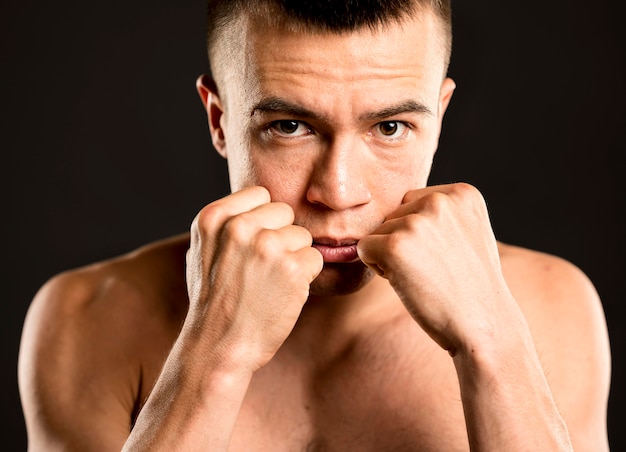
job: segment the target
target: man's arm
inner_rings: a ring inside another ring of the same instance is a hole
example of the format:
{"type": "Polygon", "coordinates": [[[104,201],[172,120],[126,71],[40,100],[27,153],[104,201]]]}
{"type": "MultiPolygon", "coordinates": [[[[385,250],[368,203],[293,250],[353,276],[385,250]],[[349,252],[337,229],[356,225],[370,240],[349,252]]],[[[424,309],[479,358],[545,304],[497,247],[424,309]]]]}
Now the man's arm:
{"type": "MultiPolygon", "coordinates": [[[[452,355],[458,374],[470,442],[473,450],[572,450],[571,438],[543,369],[528,322],[507,284],[503,275],[497,246],[482,197],[476,189],[466,184],[454,184],[417,190],[407,194],[401,206],[372,234],[359,242],[359,254],[364,262],[388,279],[413,317],[432,338],[452,355]]],[[[553,316],[555,328],[567,328],[574,323],[567,312],[561,317],[553,316]]],[[[596,428],[591,428],[596,434],[595,442],[601,450],[606,444],[606,434],[596,428]]],[[[597,372],[604,391],[606,364],[598,371],[592,369],[587,361],[584,368],[591,373],[597,372]]],[[[598,425],[603,416],[597,409],[587,418],[587,425],[598,425]]],[[[554,362],[556,367],[563,368],[563,363],[582,363],[570,355],[554,362]]],[[[594,396],[584,388],[577,388],[576,395],[587,399],[594,396]]],[[[556,387],[576,378],[563,376],[553,382],[556,387]]],[[[595,334],[595,343],[603,343],[603,336],[595,334]]],[[[602,350],[599,360],[606,361],[606,351],[602,350]]],[[[588,349],[583,347],[581,356],[589,357],[588,349]]],[[[595,320],[594,331],[603,331],[595,320]]],[[[583,438],[576,431],[572,438],[583,438]]],[[[535,295],[545,296],[540,289],[535,295]]],[[[597,300],[582,302],[587,305],[597,300]]]]}
{"type": "Polygon", "coordinates": [[[510,287],[520,305],[531,331],[541,365],[559,410],[567,425],[575,451],[608,451],[607,424],[606,419],[611,370],[609,339],[602,304],[593,285],[582,271],[570,263],[558,257],[509,246],[502,246],[505,257],[504,272],[510,287]]]}
{"type": "Polygon", "coordinates": [[[111,310],[107,310],[106,299],[115,294],[106,290],[102,292],[95,291],[86,272],[73,272],[56,276],[42,287],[31,304],[23,329],[19,360],[19,378],[20,394],[27,428],[29,450],[45,451],[119,451],[129,433],[134,405],[139,383],[139,374],[133,374],[133,369],[140,370],[127,358],[131,355],[134,341],[127,330],[116,328],[116,323],[111,321],[111,310]]]}
{"type": "MultiPolygon", "coordinates": [[[[150,346],[148,342],[159,338],[132,337],[140,328],[141,323],[124,322],[124,310],[94,309],[94,298],[103,296],[102,284],[87,286],[98,290],[82,290],[77,281],[56,281],[36,298],[26,323],[20,362],[20,380],[31,448],[46,450],[203,450],[226,450],[252,374],[270,360],[291,331],[308,296],[309,286],[323,266],[322,256],[311,245],[312,239],[307,230],[293,225],[293,212],[286,204],[272,203],[267,190],[255,186],[214,202],[201,211],[192,225],[190,249],[187,254],[187,281],[189,296],[189,309],[182,328],[156,382],[131,431],[130,426],[142,370],[131,362],[124,362],[124,355],[137,356],[142,355],[126,349],[129,345],[150,346]],[[100,316],[116,317],[116,321],[105,321],[100,316]],[[107,325],[117,325],[113,331],[105,329],[107,325]]],[[[133,303],[128,298],[129,291],[123,291],[124,303],[133,303]]],[[[111,299],[118,299],[105,289],[111,299]]]]}
{"type": "Polygon", "coordinates": [[[568,451],[573,450],[568,428],[557,406],[530,336],[522,322],[518,327],[514,321],[509,323],[510,330],[505,333],[495,331],[463,349],[458,350],[454,357],[454,363],[457,370],[469,439],[473,450],[535,450],[568,451]]]}
{"type": "MultiPolygon", "coordinates": [[[[73,273],[54,278],[42,288],[32,303],[25,325],[20,354],[20,389],[28,433],[29,449],[39,451],[121,451],[131,433],[131,425],[139,407],[141,388],[145,378],[142,360],[152,353],[149,343],[160,339],[153,336],[138,337],[148,331],[144,324],[150,319],[136,317],[124,325],[111,318],[128,316],[129,310],[113,299],[120,296],[129,305],[143,303],[127,287],[122,289],[120,281],[109,282],[109,287],[94,286],[84,274],[73,273]]],[[[199,341],[183,332],[175,343],[156,385],[142,410],[127,446],[132,450],[175,450],[176,446],[197,447],[200,440],[224,451],[248,384],[247,374],[225,364],[230,351],[198,346],[199,341]],[[209,353],[216,355],[218,359],[208,360],[209,353]]],[[[166,331],[156,331],[162,335],[169,336],[166,331]]],[[[160,344],[159,349],[168,350],[160,344]]]]}
{"type": "MultiPolygon", "coordinates": [[[[480,419],[498,412],[503,425],[528,425],[528,431],[518,430],[509,433],[522,436],[515,441],[525,444],[542,438],[534,435],[551,424],[551,418],[542,418],[542,414],[552,412],[551,406],[555,406],[567,425],[572,445],[576,451],[608,451],[606,413],[610,379],[610,353],[605,320],[600,301],[594,287],[582,272],[571,264],[553,256],[526,250],[513,249],[505,267],[505,273],[513,273],[511,289],[518,299],[532,299],[531,303],[521,303],[522,310],[532,333],[533,343],[529,343],[527,352],[523,354],[524,344],[507,351],[495,341],[496,349],[484,354],[485,359],[481,363],[479,348],[474,356],[458,355],[455,360],[463,394],[463,400],[468,424],[477,435],[486,436],[490,433],[479,426],[488,424],[488,419],[480,419]],[[507,406],[518,406],[513,410],[501,410],[507,406]]],[[[486,438],[475,438],[476,444],[489,444],[486,438]]],[[[547,448],[538,441],[537,448],[547,448]]]]}
{"type": "Polygon", "coordinates": [[[192,224],[190,249],[187,255],[187,281],[190,303],[189,311],[181,332],[150,397],[140,414],[124,450],[152,450],[197,449],[226,450],[244,397],[253,373],[269,362],[292,330],[308,297],[310,283],[322,270],[323,260],[318,251],[311,247],[313,237],[303,228],[293,225],[294,212],[284,203],[272,203],[268,191],[261,187],[250,187],[211,204],[201,211],[192,224]]]}

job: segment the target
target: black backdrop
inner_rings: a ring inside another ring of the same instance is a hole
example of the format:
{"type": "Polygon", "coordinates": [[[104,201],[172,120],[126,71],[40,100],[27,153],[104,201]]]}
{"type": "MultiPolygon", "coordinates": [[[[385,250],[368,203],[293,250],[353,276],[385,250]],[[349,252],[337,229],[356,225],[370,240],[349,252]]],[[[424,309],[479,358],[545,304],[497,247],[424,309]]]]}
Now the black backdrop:
{"type": "MultiPolygon", "coordinates": [[[[37,288],[56,272],[128,251],[142,243],[186,230],[197,209],[228,191],[225,163],[211,150],[203,111],[195,93],[194,78],[206,70],[203,0],[171,1],[149,0],[94,2],[37,0],[2,4],[0,18],[2,188],[3,204],[3,267],[0,294],[2,354],[2,449],[25,450],[26,439],[17,390],[16,363],[23,317],[37,288]]],[[[626,433],[620,426],[626,368],[624,256],[625,192],[620,176],[625,172],[626,128],[626,44],[620,0],[555,0],[523,6],[527,2],[455,1],[455,44],[451,73],[459,85],[445,123],[431,182],[468,181],[479,187],[487,199],[497,237],[503,240],[563,256],[581,267],[594,281],[604,303],[612,343],[613,381],[609,410],[609,430],[613,450],[626,450],[626,433]]]]}

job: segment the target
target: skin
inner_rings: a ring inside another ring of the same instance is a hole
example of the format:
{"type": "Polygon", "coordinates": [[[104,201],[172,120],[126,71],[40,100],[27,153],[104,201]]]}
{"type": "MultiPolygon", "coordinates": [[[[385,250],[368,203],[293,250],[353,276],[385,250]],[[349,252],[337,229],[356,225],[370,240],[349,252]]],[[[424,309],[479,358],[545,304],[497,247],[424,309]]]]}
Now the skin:
{"type": "Polygon", "coordinates": [[[230,59],[216,73],[217,85],[203,76],[197,86],[205,105],[214,146],[228,161],[233,194],[208,205],[195,217],[190,234],[153,244],[121,258],[58,275],[41,289],[29,310],[20,355],[20,385],[31,450],[469,450],[608,450],[605,419],[610,369],[607,334],[601,306],[593,286],[579,270],[559,258],[495,242],[482,194],[467,184],[425,187],[454,82],[444,77],[444,54],[437,38],[440,23],[427,10],[405,23],[343,35],[300,35],[244,17],[238,25],[242,35],[225,50],[230,59]]]}

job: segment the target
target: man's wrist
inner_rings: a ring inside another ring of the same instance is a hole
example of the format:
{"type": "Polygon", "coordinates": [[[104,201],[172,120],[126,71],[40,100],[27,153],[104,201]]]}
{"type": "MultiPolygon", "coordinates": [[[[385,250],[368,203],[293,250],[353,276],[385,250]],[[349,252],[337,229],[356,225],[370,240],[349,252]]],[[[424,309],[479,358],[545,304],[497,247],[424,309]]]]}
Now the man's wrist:
{"type": "Polygon", "coordinates": [[[515,367],[526,358],[530,358],[534,362],[538,362],[534,342],[528,325],[515,300],[511,297],[507,302],[509,309],[500,309],[496,315],[492,316],[480,325],[473,328],[467,328],[468,333],[463,336],[453,347],[450,351],[458,373],[467,371],[473,373],[477,371],[497,375],[511,366],[515,367]]]}

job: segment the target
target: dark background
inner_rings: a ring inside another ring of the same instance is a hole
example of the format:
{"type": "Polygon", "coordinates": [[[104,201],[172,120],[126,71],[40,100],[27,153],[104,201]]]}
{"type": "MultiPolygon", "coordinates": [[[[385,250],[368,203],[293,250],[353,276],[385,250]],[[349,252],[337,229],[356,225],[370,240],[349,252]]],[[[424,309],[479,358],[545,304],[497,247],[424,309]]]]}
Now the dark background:
{"type": "MultiPolygon", "coordinates": [[[[37,0],[2,4],[0,11],[1,123],[3,221],[3,265],[1,290],[2,348],[2,450],[25,450],[26,438],[17,389],[16,366],[22,322],[32,296],[45,280],[60,271],[121,253],[146,242],[186,230],[199,207],[228,192],[225,163],[211,150],[204,114],[194,88],[195,77],[207,69],[204,44],[204,0],[171,1],[149,0],[94,2],[37,0]]],[[[501,240],[560,255],[582,268],[595,283],[602,298],[612,343],[613,379],[609,410],[609,430],[613,451],[626,450],[626,434],[620,414],[625,402],[626,352],[624,298],[625,219],[624,158],[626,147],[626,45],[620,0],[556,0],[540,2],[455,1],[455,44],[451,73],[459,85],[446,120],[432,182],[467,181],[479,186],[488,201],[495,230],[501,240]]]]}

